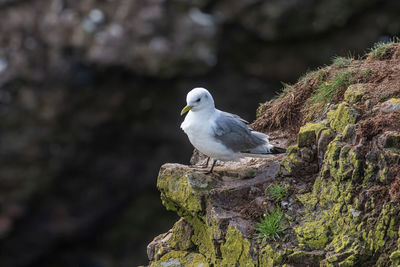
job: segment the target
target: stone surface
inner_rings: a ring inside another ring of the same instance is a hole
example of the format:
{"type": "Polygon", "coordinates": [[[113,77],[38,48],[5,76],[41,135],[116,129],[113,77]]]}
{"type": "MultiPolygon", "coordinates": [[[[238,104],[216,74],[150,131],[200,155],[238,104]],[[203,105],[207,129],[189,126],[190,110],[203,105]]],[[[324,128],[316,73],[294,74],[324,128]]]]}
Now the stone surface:
{"type": "Polygon", "coordinates": [[[353,84],[348,87],[344,94],[344,100],[348,102],[349,103],[357,103],[361,101],[363,96],[366,95],[364,94],[370,90],[371,90],[371,85],[365,84],[353,84]]]}
{"type": "MultiPolygon", "coordinates": [[[[42,258],[49,266],[60,265],[73,258],[99,266],[105,261],[118,266],[130,261],[140,265],[145,260],[144,237],[147,231],[164,232],[170,215],[162,213],[155,187],[155,175],[162,161],[187,162],[191,144],[177,132],[180,119],[173,107],[181,106],[186,89],[203,82],[219,94],[220,104],[248,119],[252,117],[256,104],[272,97],[282,81],[291,82],[297,80],[299,74],[328,62],[336,54],[346,55],[348,51],[360,54],[369,45],[387,35],[399,35],[398,1],[359,1],[350,5],[344,1],[333,4],[329,1],[206,1],[202,0],[144,1],[118,0],[113,1],[15,0],[0,0],[0,110],[1,130],[0,209],[1,227],[0,262],[7,267],[25,266],[42,258]],[[154,192],[151,199],[144,197],[148,192],[154,192]],[[132,210],[137,210],[143,216],[137,216],[132,210]],[[148,226],[146,221],[158,222],[148,226]]],[[[379,170],[379,175],[390,187],[390,169],[379,170]]],[[[311,161],[314,152],[307,149],[299,150],[299,156],[311,161]]],[[[305,166],[313,172],[319,168],[313,163],[305,166]]],[[[228,172],[235,177],[235,170],[228,172]]]]}
{"type": "MultiPolygon", "coordinates": [[[[159,178],[161,197],[165,206],[183,216],[193,229],[192,239],[194,250],[203,255],[207,264],[218,266],[302,266],[359,266],[363,265],[394,266],[399,263],[400,230],[400,175],[400,130],[396,115],[355,107],[363,96],[355,92],[360,88],[354,87],[342,93],[344,100],[331,108],[321,121],[310,122],[300,127],[297,136],[297,143],[288,147],[285,155],[268,159],[247,159],[240,162],[223,164],[217,168],[215,174],[208,176],[200,172],[180,165],[167,164],[161,168],[159,178]],[[284,231],[278,237],[269,239],[256,232],[259,218],[279,206],[284,213],[284,231]],[[267,190],[272,183],[278,183],[286,187],[290,194],[283,200],[275,201],[267,190]]],[[[175,250],[170,246],[169,254],[175,250]]],[[[203,159],[195,155],[199,162],[203,159]]]]}
{"type": "Polygon", "coordinates": [[[345,103],[340,103],[342,104],[339,104],[336,110],[330,110],[327,115],[328,118],[330,123],[331,128],[337,131],[343,131],[348,124],[354,124],[356,121],[359,115],[356,110],[355,110],[350,107],[345,103]]]}
{"type": "Polygon", "coordinates": [[[381,104],[381,106],[380,110],[385,113],[391,113],[400,110],[400,98],[393,98],[391,99],[390,99],[381,104]]]}

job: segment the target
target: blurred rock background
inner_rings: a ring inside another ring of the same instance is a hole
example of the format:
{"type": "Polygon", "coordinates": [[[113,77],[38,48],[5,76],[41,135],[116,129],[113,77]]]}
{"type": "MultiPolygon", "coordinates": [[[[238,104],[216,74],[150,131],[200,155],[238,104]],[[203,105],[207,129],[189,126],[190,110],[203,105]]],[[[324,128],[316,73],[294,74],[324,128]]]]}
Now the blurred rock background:
{"type": "Polygon", "coordinates": [[[306,71],[328,63],[334,55],[355,56],[363,53],[377,41],[386,41],[400,34],[400,2],[393,0],[286,0],[229,0],[96,0],[0,0],[0,265],[9,267],[32,266],[124,267],[146,264],[146,245],[158,234],[170,229],[176,217],[162,208],[155,183],[160,164],[167,162],[188,163],[192,149],[186,137],[179,128],[182,118],[178,115],[185,102],[186,93],[193,87],[204,86],[212,91],[218,107],[239,114],[247,120],[253,120],[258,103],[267,101],[282,87],[280,82],[293,82],[306,71]]]}

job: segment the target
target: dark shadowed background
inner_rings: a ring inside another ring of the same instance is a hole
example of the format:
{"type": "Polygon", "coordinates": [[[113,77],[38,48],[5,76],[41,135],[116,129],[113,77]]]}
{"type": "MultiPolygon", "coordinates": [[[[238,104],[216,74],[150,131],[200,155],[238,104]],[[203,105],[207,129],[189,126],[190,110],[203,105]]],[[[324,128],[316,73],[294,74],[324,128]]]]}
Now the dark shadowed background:
{"type": "Polygon", "coordinates": [[[254,120],[257,105],[269,99],[282,87],[281,82],[292,83],[308,70],[329,63],[333,56],[356,56],[363,53],[376,42],[389,40],[400,35],[400,2],[396,0],[335,0],[267,0],[190,0],[0,0],[0,265],[9,267],[36,266],[121,267],[147,264],[146,245],[157,235],[168,230],[177,217],[163,208],[155,184],[159,167],[166,162],[188,163],[193,149],[179,127],[183,118],[178,115],[185,102],[186,94],[192,87],[205,86],[213,94],[217,107],[240,115],[250,121],[254,120]]]}

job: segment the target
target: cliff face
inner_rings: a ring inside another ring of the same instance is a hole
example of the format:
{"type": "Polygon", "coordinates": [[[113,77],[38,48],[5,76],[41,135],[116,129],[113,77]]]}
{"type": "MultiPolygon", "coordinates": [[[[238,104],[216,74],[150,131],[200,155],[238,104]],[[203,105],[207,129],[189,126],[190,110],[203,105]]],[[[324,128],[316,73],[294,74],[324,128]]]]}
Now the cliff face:
{"type": "Polygon", "coordinates": [[[400,44],[388,44],[375,47],[363,60],[336,58],[332,65],[307,75],[285,90],[280,97],[261,106],[258,111],[258,119],[252,124],[256,129],[268,131],[274,137],[273,142],[289,146],[286,155],[264,159],[245,159],[238,163],[227,163],[216,168],[215,175],[206,175],[200,170],[174,164],[165,164],[160,171],[157,184],[163,204],[167,209],[175,211],[181,218],[170,231],[155,238],[147,247],[151,266],[282,266],[357,266],[361,264],[381,266],[395,266],[400,263],[400,202],[400,44]],[[255,230],[263,214],[273,209],[277,204],[284,213],[282,221],[285,231],[277,238],[262,238],[255,230]],[[287,187],[288,193],[284,199],[277,201],[272,199],[267,190],[275,182],[287,187]]]}

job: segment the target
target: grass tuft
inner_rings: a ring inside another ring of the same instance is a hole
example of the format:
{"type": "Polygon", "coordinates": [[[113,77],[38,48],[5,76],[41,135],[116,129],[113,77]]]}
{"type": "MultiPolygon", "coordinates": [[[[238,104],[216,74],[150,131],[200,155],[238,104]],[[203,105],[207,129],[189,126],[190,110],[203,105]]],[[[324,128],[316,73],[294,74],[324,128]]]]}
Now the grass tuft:
{"type": "Polygon", "coordinates": [[[349,66],[354,60],[354,58],[350,57],[344,57],[336,56],[338,57],[334,57],[332,61],[332,66],[337,68],[341,68],[349,66]]]}
{"type": "Polygon", "coordinates": [[[257,238],[262,239],[267,238],[265,239],[270,239],[271,237],[274,241],[275,240],[281,236],[279,235],[283,232],[284,228],[282,221],[284,214],[279,208],[280,207],[276,207],[273,211],[264,214],[264,216],[257,225],[256,227],[257,233],[257,238]]]}
{"type": "Polygon", "coordinates": [[[322,83],[321,86],[317,89],[315,93],[311,98],[312,103],[318,103],[323,102],[323,104],[325,104],[331,102],[334,98],[340,91],[341,89],[345,89],[351,84],[355,81],[352,77],[354,75],[354,71],[342,71],[344,72],[339,72],[332,80],[322,83]]]}
{"type": "Polygon", "coordinates": [[[367,59],[374,60],[381,60],[390,59],[391,55],[394,50],[394,47],[396,43],[395,41],[391,41],[389,42],[381,42],[375,43],[371,50],[370,51],[367,55],[367,59]]]}
{"type": "Polygon", "coordinates": [[[314,79],[318,82],[320,82],[324,81],[327,77],[328,71],[324,68],[323,68],[316,69],[318,70],[307,72],[306,74],[299,78],[298,82],[303,82],[303,83],[312,79],[314,79]]]}
{"type": "Polygon", "coordinates": [[[283,198],[287,196],[287,190],[284,186],[277,184],[271,184],[267,189],[268,194],[270,195],[273,200],[277,202],[278,201],[282,200],[283,198]]]}
{"type": "Polygon", "coordinates": [[[312,119],[317,115],[316,111],[323,111],[326,104],[332,102],[333,99],[345,91],[347,87],[355,82],[353,77],[355,73],[354,71],[341,71],[335,76],[330,80],[321,83],[310,98],[306,101],[308,102],[304,109],[304,120],[308,121],[312,119]]]}

